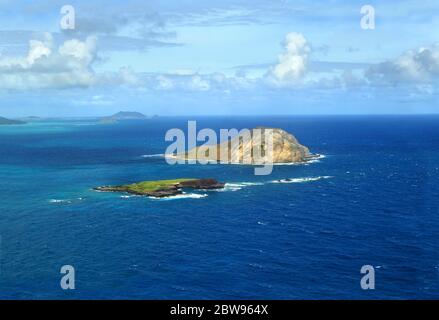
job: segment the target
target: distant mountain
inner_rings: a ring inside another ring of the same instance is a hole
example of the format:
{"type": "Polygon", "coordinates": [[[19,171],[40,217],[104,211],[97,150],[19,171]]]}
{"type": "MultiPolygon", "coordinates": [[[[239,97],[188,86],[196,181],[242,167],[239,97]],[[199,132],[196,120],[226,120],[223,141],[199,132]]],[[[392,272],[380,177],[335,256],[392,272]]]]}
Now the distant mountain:
{"type": "Polygon", "coordinates": [[[24,121],[14,120],[9,119],[2,117],[0,117],[0,125],[4,125],[21,124],[25,124],[25,122],[24,121]]]}
{"type": "Polygon", "coordinates": [[[148,119],[148,117],[143,114],[139,112],[131,112],[121,111],[109,117],[105,117],[108,118],[118,120],[141,120],[148,119]]]}
{"type": "Polygon", "coordinates": [[[21,121],[27,122],[38,121],[42,121],[43,119],[43,118],[35,116],[29,116],[25,117],[22,117],[18,119],[21,121]]]}
{"type": "Polygon", "coordinates": [[[110,116],[101,118],[100,122],[106,124],[116,123],[120,121],[131,120],[146,120],[150,118],[139,112],[126,111],[122,111],[110,116]]]}

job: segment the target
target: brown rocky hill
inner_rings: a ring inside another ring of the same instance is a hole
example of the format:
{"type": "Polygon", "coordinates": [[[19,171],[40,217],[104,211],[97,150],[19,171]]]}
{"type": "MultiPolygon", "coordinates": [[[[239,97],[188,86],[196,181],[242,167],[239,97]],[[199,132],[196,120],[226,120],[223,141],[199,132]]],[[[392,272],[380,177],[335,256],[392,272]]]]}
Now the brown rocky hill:
{"type": "Polygon", "coordinates": [[[219,161],[222,154],[228,163],[245,163],[252,164],[263,162],[269,162],[271,158],[273,163],[296,163],[305,162],[315,157],[306,146],[301,145],[293,135],[279,128],[268,128],[258,127],[250,131],[252,139],[245,139],[241,136],[237,136],[222,143],[215,146],[204,146],[197,147],[184,154],[180,154],[174,155],[178,158],[193,159],[209,161],[219,161]],[[272,154],[270,151],[269,144],[267,144],[268,139],[272,139],[272,154]]]}

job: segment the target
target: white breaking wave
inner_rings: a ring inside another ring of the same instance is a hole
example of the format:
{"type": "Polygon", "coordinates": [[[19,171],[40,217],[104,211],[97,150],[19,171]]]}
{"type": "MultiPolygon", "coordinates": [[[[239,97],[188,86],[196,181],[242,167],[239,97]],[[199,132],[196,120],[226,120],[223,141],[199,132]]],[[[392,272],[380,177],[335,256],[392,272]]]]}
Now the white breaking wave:
{"type": "Polygon", "coordinates": [[[223,189],[214,189],[210,191],[214,191],[219,192],[236,191],[241,190],[242,188],[250,186],[264,185],[264,183],[260,182],[241,182],[239,183],[225,183],[225,185],[223,189]]]}
{"type": "Polygon", "coordinates": [[[320,176],[316,177],[309,177],[293,178],[289,178],[269,181],[267,182],[243,182],[229,183],[225,183],[225,184],[224,188],[220,189],[216,189],[210,190],[208,191],[221,192],[227,192],[231,191],[232,192],[240,190],[247,187],[264,185],[270,183],[303,183],[333,178],[333,176],[320,176]]]}
{"type": "Polygon", "coordinates": [[[243,186],[253,186],[262,185],[265,183],[261,182],[241,182],[243,183],[239,183],[243,186]]]}
{"type": "Polygon", "coordinates": [[[279,163],[275,163],[272,165],[277,166],[289,166],[294,165],[292,166],[308,165],[314,163],[319,163],[321,158],[322,159],[323,159],[327,156],[320,154],[318,156],[310,160],[308,160],[305,162],[297,162],[279,163]]]}
{"type": "Polygon", "coordinates": [[[150,155],[146,154],[148,155],[143,155],[140,157],[147,158],[162,157],[166,156],[163,154],[148,154],[150,155]]]}
{"type": "Polygon", "coordinates": [[[71,200],[63,199],[50,199],[49,202],[52,203],[71,203],[71,200]]]}
{"type": "Polygon", "coordinates": [[[264,185],[268,183],[302,183],[316,181],[323,179],[329,179],[334,177],[332,176],[319,176],[317,177],[308,177],[294,178],[290,178],[268,181],[270,182],[242,182],[230,183],[226,183],[223,189],[215,189],[210,191],[214,191],[219,192],[236,191],[240,190],[243,188],[251,186],[257,186],[264,185]]]}
{"type": "Polygon", "coordinates": [[[59,204],[70,204],[74,202],[83,200],[83,198],[79,197],[81,198],[71,199],[50,199],[49,201],[50,203],[59,204]]]}
{"type": "MultiPolygon", "coordinates": [[[[326,158],[326,156],[322,154],[319,154],[319,155],[312,159],[304,162],[297,162],[277,163],[273,163],[274,166],[295,166],[308,165],[314,163],[319,163],[321,158],[322,159],[326,158]]],[[[175,155],[171,154],[153,154],[151,155],[144,155],[141,157],[149,158],[154,157],[158,157],[171,158],[175,159],[177,158],[175,155]]],[[[257,164],[247,164],[239,162],[234,163],[234,162],[230,163],[224,163],[227,165],[259,165],[257,164]]],[[[197,161],[197,159],[184,159],[187,160],[192,160],[197,161]]],[[[219,164],[219,162],[215,162],[211,164],[219,164]]]]}
{"type": "Polygon", "coordinates": [[[119,197],[121,198],[128,199],[128,198],[139,197],[138,195],[123,195],[119,197]]]}
{"type": "Polygon", "coordinates": [[[317,181],[323,179],[329,179],[334,177],[332,176],[320,176],[316,177],[312,177],[296,178],[286,179],[274,180],[270,182],[272,183],[302,183],[306,182],[317,181]]]}
{"type": "Polygon", "coordinates": [[[241,190],[243,186],[241,184],[227,183],[226,183],[222,189],[214,189],[210,191],[213,191],[218,192],[235,191],[241,190]]]}
{"type": "Polygon", "coordinates": [[[308,164],[315,163],[319,163],[320,161],[320,159],[322,159],[326,158],[326,156],[321,154],[316,158],[308,161],[307,162],[308,164]]]}
{"type": "Polygon", "coordinates": [[[188,193],[185,193],[181,194],[173,196],[161,198],[153,197],[148,197],[155,200],[167,201],[168,200],[189,199],[197,199],[204,198],[208,196],[207,194],[188,193]]]}

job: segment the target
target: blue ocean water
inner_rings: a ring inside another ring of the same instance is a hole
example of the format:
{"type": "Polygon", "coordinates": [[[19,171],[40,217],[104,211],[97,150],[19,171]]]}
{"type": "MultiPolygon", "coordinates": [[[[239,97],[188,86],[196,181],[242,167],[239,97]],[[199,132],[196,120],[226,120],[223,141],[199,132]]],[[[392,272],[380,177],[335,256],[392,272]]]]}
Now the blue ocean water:
{"type": "Polygon", "coordinates": [[[439,298],[439,116],[358,116],[292,117],[166,117],[143,122],[130,121],[112,125],[103,125],[87,120],[33,123],[22,126],[0,126],[0,298],[39,299],[126,299],[316,299],[321,298],[374,299],[439,298]],[[229,165],[168,165],[163,158],[148,155],[162,154],[169,143],[163,138],[169,128],[186,128],[188,120],[197,120],[198,128],[251,128],[259,125],[279,127],[292,133],[313,152],[327,156],[318,162],[296,166],[276,166],[270,176],[255,176],[252,167],[229,165]],[[121,184],[145,180],[176,178],[180,177],[211,177],[229,183],[224,192],[201,192],[169,200],[161,200],[92,191],[95,186],[121,184]],[[60,267],[71,264],[76,269],[76,290],[65,291],[60,288],[60,267]],[[360,286],[362,265],[375,266],[376,290],[362,290],[360,286]],[[292,178],[291,183],[273,183],[283,178],[292,178]]]}

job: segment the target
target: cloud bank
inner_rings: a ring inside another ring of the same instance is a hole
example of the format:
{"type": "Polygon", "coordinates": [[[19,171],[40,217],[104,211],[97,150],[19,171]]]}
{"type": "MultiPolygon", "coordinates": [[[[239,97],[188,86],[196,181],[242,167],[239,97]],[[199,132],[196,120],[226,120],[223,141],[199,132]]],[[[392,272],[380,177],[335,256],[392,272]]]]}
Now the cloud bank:
{"type": "Polygon", "coordinates": [[[91,65],[96,58],[96,38],[92,37],[88,37],[85,41],[81,41],[74,39],[66,41],[57,48],[54,45],[52,36],[46,33],[44,41],[36,40],[29,41],[29,49],[27,55],[23,57],[0,57],[0,88],[5,89],[19,89],[17,90],[53,88],[86,87],[96,84],[96,76],[91,67],[91,65]]]}
{"type": "Polygon", "coordinates": [[[303,88],[344,89],[351,87],[376,87],[403,84],[414,84],[427,93],[434,92],[434,86],[427,89],[418,85],[434,84],[439,76],[439,44],[408,51],[397,58],[373,65],[361,66],[361,70],[353,65],[352,69],[315,72],[309,59],[313,48],[303,34],[292,31],[286,35],[283,45],[284,50],[278,57],[277,62],[263,67],[266,71],[257,76],[248,77],[246,73],[238,72],[234,75],[218,72],[203,74],[193,71],[182,74],[176,73],[138,73],[127,67],[123,67],[116,71],[100,73],[96,72],[93,67],[98,60],[98,38],[90,35],[83,40],[75,39],[55,41],[52,35],[47,32],[41,40],[30,40],[27,54],[20,56],[4,57],[0,56],[0,89],[7,90],[58,89],[100,87],[131,86],[143,91],[183,91],[202,92],[215,91],[228,94],[234,91],[251,91],[275,88],[290,90],[303,88]]]}
{"type": "Polygon", "coordinates": [[[0,89],[7,90],[28,90],[51,89],[87,88],[97,86],[136,85],[138,81],[137,74],[128,67],[122,67],[118,70],[114,72],[97,73],[93,67],[94,63],[98,60],[97,49],[97,37],[91,36],[82,41],[77,39],[66,40],[57,46],[51,34],[46,33],[43,40],[30,40],[27,55],[15,57],[0,57],[0,89]]]}
{"type": "Polygon", "coordinates": [[[428,47],[422,47],[415,50],[408,51],[394,60],[390,60],[370,67],[365,73],[366,78],[373,83],[395,84],[411,82],[416,83],[425,83],[434,81],[439,75],[439,44],[428,47]]]}

